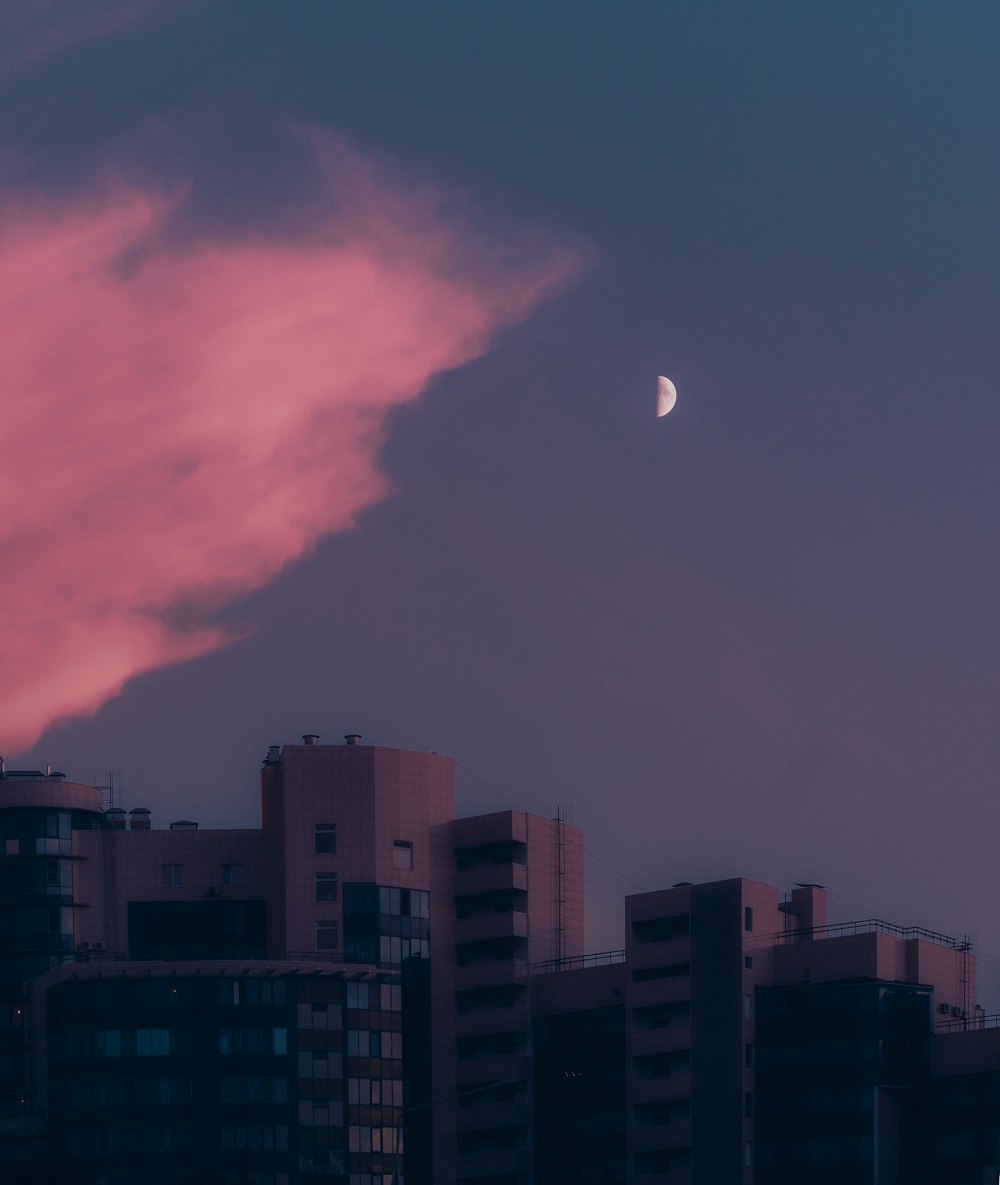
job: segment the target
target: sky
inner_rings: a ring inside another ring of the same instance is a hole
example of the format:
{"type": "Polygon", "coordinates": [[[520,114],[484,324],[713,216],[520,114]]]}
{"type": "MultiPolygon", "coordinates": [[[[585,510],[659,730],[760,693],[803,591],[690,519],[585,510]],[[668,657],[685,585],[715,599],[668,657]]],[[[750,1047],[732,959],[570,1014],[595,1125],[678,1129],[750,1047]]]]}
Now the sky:
{"type": "Polygon", "coordinates": [[[1000,381],[996,6],[788,2],[328,0],[7,0],[0,15],[0,367],[4,460],[0,470],[0,748],[12,767],[56,767],[80,782],[115,774],[122,804],[215,826],[256,824],[258,768],[268,745],[360,731],[366,742],[454,756],[460,811],[564,809],[587,832],[589,949],[620,947],[625,893],[728,876],[828,885],[835,921],[871,916],[977,938],[983,1003],[1000,1009],[1000,921],[992,905],[998,801],[1000,381]],[[677,383],[676,409],[655,419],[656,375],[677,383]]]}

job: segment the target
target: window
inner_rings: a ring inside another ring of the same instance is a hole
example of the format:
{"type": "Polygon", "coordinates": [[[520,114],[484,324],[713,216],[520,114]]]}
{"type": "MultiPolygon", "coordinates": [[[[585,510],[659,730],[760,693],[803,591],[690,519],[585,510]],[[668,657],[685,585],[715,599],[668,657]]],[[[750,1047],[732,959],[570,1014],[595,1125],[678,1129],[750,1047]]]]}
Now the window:
{"type": "Polygon", "coordinates": [[[752,932],[753,928],[753,908],[748,906],[744,910],[744,929],[748,932],[752,932]]]}
{"type": "Polygon", "coordinates": [[[745,969],[752,969],[753,965],[753,957],[748,955],[744,959],[745,969]]]}
{"type": "Polygon", "coordinates": [[[754,1064],[753,1049],[753,1045],[748,1042],[745,1046],[744,1064],[746,1069],[752,1069],[754,1064]]]}
{"type": "Polygon", "coordinates": [[[161,866],[161,875],[162,885],[169,887],[181,887],[183,884],[183,864],[165,864],[161,866]]]}
{"type": "Polygon", "coordinates": [[[315,824],[314,835],[314,851],[318,854],[332,854],[336,852],[336,824],[315,824]]]}
{"type": "Polygon", "coordinates": [[[337,901],[337,873],[315,873],[315,901],[337,901]]]}
{"type": "Polygon", "coordinates": [[[221,882],[223,886],[241,886],[244,882],[244,868],[242,864],[238,863],[223,863],[221,867],[221,882]]]}
{"type": "Polygon", "coordinates": [[[316,950],[338,950],[338,923],[334,921],[318,921],[316,925],[316,950]]]}
{"type": "Polygon", "coordinates": [[[408,870],[413,868],[413,846],[412,842],[397,840],[393,842],[392,863],[392,867],[398,869],[404,869],[408,870]]]}

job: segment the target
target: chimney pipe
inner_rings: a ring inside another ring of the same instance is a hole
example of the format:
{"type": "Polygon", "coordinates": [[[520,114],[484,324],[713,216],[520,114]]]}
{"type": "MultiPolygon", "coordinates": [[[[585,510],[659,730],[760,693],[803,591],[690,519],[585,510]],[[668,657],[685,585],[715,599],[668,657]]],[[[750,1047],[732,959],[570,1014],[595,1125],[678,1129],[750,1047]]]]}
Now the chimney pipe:
{"type": "Polygon", "coordinates": [[[318,734],[304,734],[302,738],[305,746],[314,746],[318,744],[319,736],[318,734]]]}
{"type": "Polygon", "coordinates": [[[346,746],[355,746],[360,745],[362,738],[362,734],[353,733],[345,734],[344,738],[346,746]]]}

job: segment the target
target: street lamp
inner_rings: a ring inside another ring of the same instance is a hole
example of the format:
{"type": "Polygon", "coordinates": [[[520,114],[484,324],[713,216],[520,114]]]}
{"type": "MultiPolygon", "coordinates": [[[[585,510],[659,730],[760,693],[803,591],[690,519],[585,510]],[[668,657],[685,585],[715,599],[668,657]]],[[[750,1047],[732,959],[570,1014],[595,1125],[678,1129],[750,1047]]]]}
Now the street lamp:
{"type": "Polygon", "coordinates": [[[406,1116],[414,1112],[435,1107],[442,1104],[466,1098],[472,1095],[502,1088],[520,1085],[523,1080],[516,1078],[506,1078],[498,1080],[449,1096],[402,1109],[397,1119],[394,1131],[394,1145],[392,1185],[400,1185],[399,1170],[399,1148],[403,1122],[406,1116]]]}

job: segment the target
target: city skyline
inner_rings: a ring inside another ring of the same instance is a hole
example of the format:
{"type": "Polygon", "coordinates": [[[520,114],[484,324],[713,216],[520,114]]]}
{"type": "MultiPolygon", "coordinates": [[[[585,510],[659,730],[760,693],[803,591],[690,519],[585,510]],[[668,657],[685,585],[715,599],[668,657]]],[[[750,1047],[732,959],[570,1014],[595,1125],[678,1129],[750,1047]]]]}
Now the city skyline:
{"type": "Polygon", "coordinates": [[[1000,924],[988,902],[997,806],[996,447],[1000,444],[992,128],[1000,85],[992,61],[1000,15],[984,3],[947,13],[920,1],[901,13],[775,5],[429,4],[51,3],[10,2],[0,16],[0,262],[17,283],[5,292],[4,630],[0,643],[0,747],[11,767],[58,767],[80,782],[121,769],[126,805],[250,826],[260,744],[357,730],[373,743],[454,754],[463,812],[518,806],[546,815],[565,803],[588,836],[589,948],[619,930],[623,875],[644,888],[746,875],[771,883],[824,882],[836,917],[876,916],[979,937],[983,1002],[1000,1001],[1000,924]],[[342,336],[324,334],[313,373],[295,370],[311,347],[311,314],[329,299],[343,312],[342,336]],[[233,328],[256,345],[219,403],[218,367],[233,359],[233,328]],[[662,422],[653,415],[657,374],[677,382],[678,405],[662,422]],[[89,695],[93,713],[51,724],[52,717],[89,695]],[[384,350],[389,324],[411,330],[384,350]]]}

